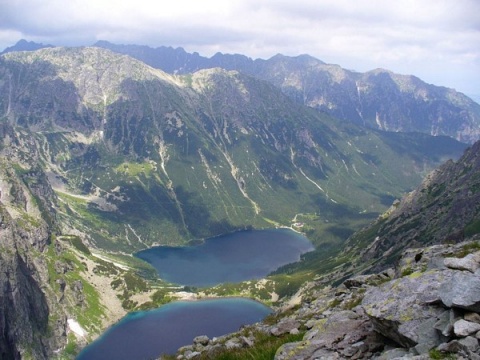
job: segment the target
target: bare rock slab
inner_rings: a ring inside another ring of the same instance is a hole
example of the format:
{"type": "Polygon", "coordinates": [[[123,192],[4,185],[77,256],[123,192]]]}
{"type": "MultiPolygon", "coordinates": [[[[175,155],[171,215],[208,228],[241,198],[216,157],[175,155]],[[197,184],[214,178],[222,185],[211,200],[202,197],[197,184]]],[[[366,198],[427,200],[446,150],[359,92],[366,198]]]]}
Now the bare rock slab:
{"type": "Polygon", "coordinates": [[[462,271],[455,271],[454,275],[449,281],[445,281],[439,290],[441,301],[448,307],[454,307],[464,309],[475,312],[480,312],[480,275],[462,271]]]}
{"type": "Polygon", "coordinates": [[[450,257],[444,259],[444,265],[449,268],[459,270],[469,271],[473,273],[480,268],[480,252],[475,252],[477,253],[469,254],[462,258],[454,258],[450,257]]]}
{"type": "Polygon", "coordinates": [[[444,282],[449,280],[452,276],[453,271],[447,270],[430,273],[416,274],[391,281],[367,291],[362,302],[362,306],[373,324],[376,331],[394,341],[403,347],[409,348],[414,347],[421,353],[441,343],[438,332],[435,328],[436,323],[445,316],[445,309],[439,306],[427,305],[439,299],[439,290],[444,282]]]}
{"type": "Polygon", "coordinates": [[[383,349],[386,340],[380,335],[374,331],[368,319],[365,315],[360,315],[352,311],[341,311],[332,315],[327,319],[319,320],[313,328],[305,334],[303,341],[284,345],[277,350],[275,360],[326,359],[343,359],[347,358],[356,359],[369,358],[374,353],[383,349]]]}

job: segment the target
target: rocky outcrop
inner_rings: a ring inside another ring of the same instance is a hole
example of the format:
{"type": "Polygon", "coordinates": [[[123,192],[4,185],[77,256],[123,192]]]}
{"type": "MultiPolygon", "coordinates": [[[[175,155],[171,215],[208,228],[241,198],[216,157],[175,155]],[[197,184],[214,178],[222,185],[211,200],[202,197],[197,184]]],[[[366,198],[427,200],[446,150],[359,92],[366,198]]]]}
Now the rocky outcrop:
{"type": "MultiPolygon", "coordinates": [[[[399,264],[409,263],[422,252],[423,261],[422,270],[409,271],[409,275],[403,275],[398,271],[398,277],[377,286],[366,285],[360,281],[355,282],[355,278],[346,280],[344,284],[366,286],[361,305],[355,309],[355,313],[342,311],[335,312],[326,319],[313,323],[316,330],[307,332],[302,343],[284,345],[277,353],[276,359],[307,359],[321,356],[334,359],[366,358],[393,359],[397,357],[404,359],[427,357],[433,350],[444,354],[451,353],[457,358],[472,359],[480,358],[478,339],[476,335],[480,329],[480,310],[477,305],[480,298],[480,288],[476,284],[480,276],[467,269],[459,269],[458,265],[478,258],[478,251],[460,258],[452,258],[451,255],[461,254],[467,249],[474,250],[480,245],[477,241],[453,246],[437,246],[407,251],[399,264]],[[363,343],[356,346],[356,352],[349,348],[342,347],[346,339],[350,339],[353,344],[360,337],[363,343]],[[344,325],[349,331],[339,331],[344,325]],[[363,323],[363,329],[358,325],[363,323]]],[[[473,267],[480,265],[478,260],[473,267]]],[[[357,278],[365,279],[364,275],[357,278]]]]}
{"type": "Polygon", "coordinates": [[[452,272],[434,272],[424,274],[418,277],[403,277],[367,291],[361,305],[370,319],[376,331],[386,336],[404,347],[410,348],[420,344],[428,350],[440,343],[440,339],[434,326],[443,314],[445,310],[440,306],[431,306],[427,304],[438,300],[438,291],[443,283],[450,280],[452,276],[452,272]]]}
{"type": "Polygon", "coordinates": [[[50,358],[54,351],[62,347],[66,340],[66,317],[55,304],[55,299],[49,299],[45,291],[45,287],[41,273],[45,274],[47,270],[44,263],[32,257],[30,245],[41,244],[47,241],[48,233],[44,232],[42,236],[40,231],[26,232],[24,228],[20,230],[4,207],[0,204],[0,300],[0,307],[2,311],[0,318],[0,359],[20,359],[30,356],[36,359],[45,359],[50,358]],[[59,322],[51,322],[49,317],[54,315],[58,317],[59,322]]]}
{"type": "Polygon", "coordinates": [[[384,345],[387,340],[381,335],[373,331],[373,327],[368,318],[364,313],[360,307],[353,310],[346,310],[335,312],[327,318],[321,321],[317,321],[311,330],[305,334],[303,341],[284,345],[276,353],[275,359],[279,360],[296,359],[315,359],[313,358],[335,359],[350,358],[355,359],[368,358],[384,348],[384,345]]]}
{"type": "Polygon", "coordinates": [[[43,171],[38,166],[38,153],[35,148],[35,142],[24,134],[17,133],[9,126],[1,124],[0,131],[3,135],[0,145],[1,158],[0,163],[0,342],[0,359],[21,359],[25,358],[48,359],[66,344],[66,314],[56,301],[55,290],[49,284],[49,273],[45,254],[53,236],[58,229],[56,224],[55,197],[43,171]]]}

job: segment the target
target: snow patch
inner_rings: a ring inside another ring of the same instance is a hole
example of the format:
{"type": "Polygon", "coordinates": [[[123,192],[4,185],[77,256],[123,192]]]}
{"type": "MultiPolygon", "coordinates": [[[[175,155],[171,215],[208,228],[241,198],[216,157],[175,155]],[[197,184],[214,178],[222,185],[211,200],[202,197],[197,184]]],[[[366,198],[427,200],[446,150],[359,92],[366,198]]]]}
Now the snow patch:
{"type": "Polygon", "coordinates": [[[87,334],[86,330],[84,330],[78,322],[73,319],[67,319],[67,323],[70,330],[78,336],[81,337],[85,337],[87,334]]]}

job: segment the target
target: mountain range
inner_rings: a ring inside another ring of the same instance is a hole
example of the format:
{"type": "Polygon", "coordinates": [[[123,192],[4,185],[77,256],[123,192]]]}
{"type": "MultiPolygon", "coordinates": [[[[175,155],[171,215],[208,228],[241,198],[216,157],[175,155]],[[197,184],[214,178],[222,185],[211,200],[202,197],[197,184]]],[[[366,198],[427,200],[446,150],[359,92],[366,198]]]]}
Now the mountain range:
{"type": "Polygon", "coordinates": [[[250,226],[289,225],[297,213],[314,214],[308,228],[314,236],[321,229],[323,241],[352,230],[353,219],[363,223],[380,212],[405,191],[414,187],[425,173],[446,159],[458,156],[465,146],[449,138],[415,134],[379,132],[337,119],[294,102],[270,83],[237,72],[214,68],[186,75],[169,75],[130,57],[99,48],[48,48],[30,52],[12,52],[1,56],[0,73],[4,80],[0,86],[0,104],[5,125],[30,131],[42,168],[65,206],[58,213],[70,227],[84,231],[90,244],[113,250],[133,250],[157,243],[179,244],[189,239],[203,238],[250,226]]]}
{"type": "MultiPolygon", "coordinates": [[[[379,217],[394,203],[395,209],[416,209],[416,218],[429,214],[414,239],[428,243],[451,237],[454,242],[478,228],[474,194],[462,190],[463,199],[471,198],[464,221],[437,237],[430,237],[429,219],[436,216],[434,225],[453,221],[458,205],[443,218],[431,202],[393,202],[416,187],[425,175],[449,159],[459,159],[467,145],[454,139],[470,142],[477,138],[477,104],[453,90],[427,86],[418,80],[378,71],[381,88],[372,82],[367,93],[380,104],[397,119],[403,128],[376,127],[367,120],[367,103],[362,103],[364,120],[337,116],[334,107],[353,114],[359,109],[348,111],[349,98],[340,87],[359,83],[372,76],[351,72],[306,56],[288,58],[279,55],[269,60],[252,60],[238,55],[217,55],[209,60],[177,49],[161,48],[167,54],[177,53],[178,62],[169,62],[170,54],[161,58],[171,65],[168,73],[130,56],[98,46],[69,48],[22,44],[22,49],[10,48],[0,56],[0,194],[2,263],[0,305],[8,316],[0,317],[0,358],[49,358],[61,347],[63,355],[73,357],[78,339],[67,336],[67,320],[76,319],[92,334],[98,334],[115,317],[102,302],[108,292],[128,311],[140,305],[134,296],[150,286],[140,277],[151,271],[128,255],[154,245],[179,245],[240,229],[291,226],[306,233],[318,248],[299,264],[279,272],[314,277],[333,269],[342,270],[328,278],[332,282],[353,273],[358,255],[372,269],[386,265],[378,259],[393,259],[410,243],[412,233],[390,237],[421,222],[403,225],[395,218],[379,217]],[[344,100],[327,110],[320,106],[320,88],[344,100]],[[427,118],[445,126],[433,135],[423,127],[427,118]],[[109,255],[127,262],[126,270],[102,259],[109,255]],[[421,103],[412,88],[413,83],[426,88],[421,103]],[[375,220],[374,230],[353,233],[375,220]],[[308,82],[316,90],[300,98],[308,82]],[[225,67],[210,67],[212,59],[225,67]],[[388,257],[381,253],[391,246],[388,257]]],[[[433,176],[424,191],[431,201],[442,195],[444,203],[455,204],[450,195],[443,195],[450,182],[458,189],[465,185],[461,176],[475,177],[476,163],[461,159],[463,173],[451,162],[443,166],[452,174],[433,176]]],[[[164,298],[158,294],[149,306],[158,305],[164,298]]],[[[403,210],[397,219],[406,220],[403,210]]]]}
{"type": "Polygon", "coordinates": [[[198,53],[189,54],[181,48],[161,47],[157,48],[135,45],[117,45],[102,40],[93,45],[131,56],[169,73],[189,73],[202,69],[218,67],[229,70],[235,70],[272,83],[288,96],[296,102],[330,114],[339,119],[347,120],[366,127],[395,132],[420,132],[432,135],[446,135],[467,143],[472,143],[480,138],[480,106],[465,95],[454,90],[429,84],[412,75],[400,75],[384,69],[377,69],[363,73],[344,69],[338,65],[327,64],[309,55],[290,57],[279,54],[267,60],[258,59],[253,60],[243,55],[218,53],[210,58],[201,57],[198,53]]]}
{"type": "MultiPolygon", "coordinates": [[[[480,105],[465,95],[454,90],[429,84],[412,75],[400,75],[384,69],[376,69],[363,73],[345,69],[338,65],[327,64],[309,55],[290,57],[279,54],[267,60],[250,58],[240,54],[226,54],[218,53],[208,59],[196,53],[188,53],[183,48],[161,47],[154,48],[140,45],[124,45],[114,44],[107,41],[98,41],[93,46],[108,49],[117,53],[129,55],[151,66],[172,74],[189,74],[203,69],[218,68],[237,71],[271,83],[296,102],[330,114],[339,119],[349,121],[366,127],[395,132],[421,132],[435,136],[445,135],[470,144],[480,139],[480,105]]],[[[14,51],[33,50],[51,46],[21,40],[15,45],[4,50],[3,53],[14,51]]]]}

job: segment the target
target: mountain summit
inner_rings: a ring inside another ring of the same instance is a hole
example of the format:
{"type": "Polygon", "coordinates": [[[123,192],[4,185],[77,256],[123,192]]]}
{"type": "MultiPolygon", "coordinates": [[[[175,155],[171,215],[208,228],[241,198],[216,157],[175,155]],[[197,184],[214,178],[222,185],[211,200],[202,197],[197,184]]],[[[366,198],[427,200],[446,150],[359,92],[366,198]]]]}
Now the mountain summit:
{"type": "Polygon", "coordinates": [[[0,55],[5,54],[10,52],[21,51],[33,51],[45,48],[53,47],[53,45],[47,45],[30,41],[24,40],[26,39],[21,39],[14,45],[10,47],[8,47],[1,52],[0,51],[0,55]]]}

